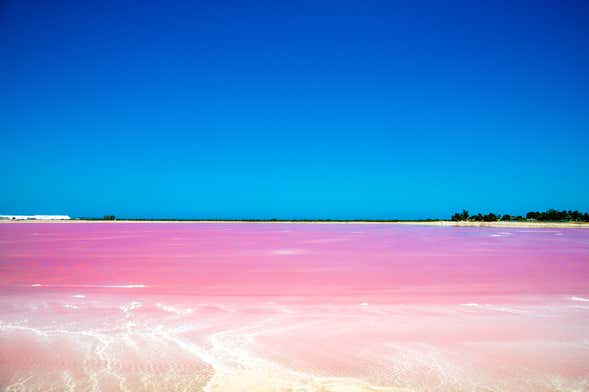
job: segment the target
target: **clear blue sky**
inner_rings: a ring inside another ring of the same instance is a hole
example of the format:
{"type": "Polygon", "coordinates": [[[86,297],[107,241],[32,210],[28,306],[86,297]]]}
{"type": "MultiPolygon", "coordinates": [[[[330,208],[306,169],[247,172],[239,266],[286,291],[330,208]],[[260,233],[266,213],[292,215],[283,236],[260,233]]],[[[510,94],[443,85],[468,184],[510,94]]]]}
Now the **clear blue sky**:
{"type": "Polygon", "coordinates": [[[523,213],[532,209],[559,208],[589,210],[589,8],[580,1],[479,2],[309,1],[208,2],[82,1],[14,1],[0,1],[0,178],[0,213],[63,213],[75,216],[99,216],[112,213],[122,217],[395,218],[446,217],[463,207],[475,212],[523,213]]]}

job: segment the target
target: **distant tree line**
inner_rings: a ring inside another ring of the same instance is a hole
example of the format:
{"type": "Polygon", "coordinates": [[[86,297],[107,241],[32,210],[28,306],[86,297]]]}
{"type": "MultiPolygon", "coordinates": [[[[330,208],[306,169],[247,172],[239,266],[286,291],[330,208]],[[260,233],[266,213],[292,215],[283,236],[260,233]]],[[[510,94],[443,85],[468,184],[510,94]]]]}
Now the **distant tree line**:
{"type": "Polygon", "coordinates": [[[539,221],[578,221],[589,222],[589,212],[582,213],[576,210],[575,211],[567,210],[569,211],[564,210],[560,211],[554,209],[550,209],[544,212],[532,211],[527,213],[526,216],[527,219],[531,219],[539,221]]]}
{"type": "Polygon", "coordinates": [[[532,211],[526,214],[525,218],[520,215],[516,216],[512,216],[508,214],[501,215],[492,213],[484,214],[479,213],[475,215],[470,215],[468,211],[463,209],[462,212],[457,212],[451,216],[451,221],[473,221],[484,222],[507,221],[531,221],[566,221],[589,222],[589,212],[582,213],[578,211],[565,210],[559,211],[554,209],[550,209],[544,212],[532,211]]]}
{"type": "Polygon", "coordinates": [[[451,218],[452,221],[471,221],[492,222],[497,221],[501,219],[501,216],[493,213],[483,214],[479,213],[471,216],[467,210],[462,210],[462,212],[453,214],[451,218]]]}

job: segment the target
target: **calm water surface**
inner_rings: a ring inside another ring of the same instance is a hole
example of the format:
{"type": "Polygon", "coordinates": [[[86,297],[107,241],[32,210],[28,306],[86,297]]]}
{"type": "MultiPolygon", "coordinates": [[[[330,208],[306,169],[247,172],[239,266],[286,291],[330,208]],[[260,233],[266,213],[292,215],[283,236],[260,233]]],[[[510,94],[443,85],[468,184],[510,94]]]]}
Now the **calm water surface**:
{"type": "Polygon", "coordinates": [[[362,224],[110,223],[0,224],[0,390],[56,390],[357,391],[589,391],[589,230],[450,227],[362,224]]]}

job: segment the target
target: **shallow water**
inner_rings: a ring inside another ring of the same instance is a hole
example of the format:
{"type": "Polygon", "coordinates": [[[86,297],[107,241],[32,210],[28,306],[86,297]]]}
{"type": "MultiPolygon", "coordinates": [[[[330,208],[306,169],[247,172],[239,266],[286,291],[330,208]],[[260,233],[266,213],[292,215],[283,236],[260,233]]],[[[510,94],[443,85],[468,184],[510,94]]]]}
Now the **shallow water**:
{"type": "Polygon", "coordinates": [[[589,390],[589,229],[539,229],[473,228],[364,224],[107,223],[54,224],[0,224],[0,390],[66,390],[351,391],[522,391],[589,390]]]}

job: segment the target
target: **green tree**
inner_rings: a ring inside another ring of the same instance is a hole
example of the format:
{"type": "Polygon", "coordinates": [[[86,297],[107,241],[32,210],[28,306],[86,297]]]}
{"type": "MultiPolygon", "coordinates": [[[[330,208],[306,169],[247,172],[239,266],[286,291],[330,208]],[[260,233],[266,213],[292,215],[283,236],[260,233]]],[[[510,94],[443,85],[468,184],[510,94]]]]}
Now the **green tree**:
{"type": "Polygon", "coordinates": [[[467,210],[463,209],[461,213],[456,213],[451,216],[451,220],[454,221],[464,221],[468,220],[469,216],[469,212],[467,210]]]}

